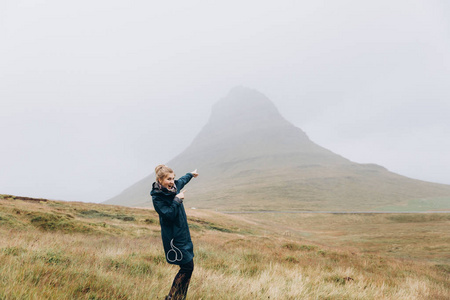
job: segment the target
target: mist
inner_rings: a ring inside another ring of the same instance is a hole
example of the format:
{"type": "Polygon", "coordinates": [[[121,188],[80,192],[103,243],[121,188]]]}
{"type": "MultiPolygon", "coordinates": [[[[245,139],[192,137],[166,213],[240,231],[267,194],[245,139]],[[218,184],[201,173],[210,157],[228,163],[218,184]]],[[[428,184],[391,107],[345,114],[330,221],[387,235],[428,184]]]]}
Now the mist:
{"type": "Polygon", "coordinates": [[[38,0],[7,1],[0,4],[0,163],[0,193],[73,201],[101,202],[112,197],[152,172],[157,164],[167,162],[186,148],[208,120],[212,105],[227,94],[231,88],[241,85],[256,89],[271,99],[284,117],[302,130],[316,143],[355,162],[379,164],[396,173],[421,180],[450,184],[450,100],[450,5],[445,1],[296,1],[227,1],[222,3],[202,1],[98,1],[67,2],[38,0]]]}

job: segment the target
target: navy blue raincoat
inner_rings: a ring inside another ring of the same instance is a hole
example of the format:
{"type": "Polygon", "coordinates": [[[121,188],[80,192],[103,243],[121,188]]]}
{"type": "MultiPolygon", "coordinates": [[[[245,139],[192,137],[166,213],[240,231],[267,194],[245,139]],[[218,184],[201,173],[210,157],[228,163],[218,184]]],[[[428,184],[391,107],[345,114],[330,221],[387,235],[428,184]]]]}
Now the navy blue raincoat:
{"type": "Polygon", "coordinates": [[[153,205],[159,216],[161,228],[161,234],[167,262],[169,263],[178,265],[185,264],[191,261],[194,257],[193,246],[188,225],[185,210],[182,201],[175,201],[175,197],[182,189],[193,177],[192,173],[188,173],[174,182],[178,192],[172,192],[154,182],[150,194],[152,198],[153,205]]]}

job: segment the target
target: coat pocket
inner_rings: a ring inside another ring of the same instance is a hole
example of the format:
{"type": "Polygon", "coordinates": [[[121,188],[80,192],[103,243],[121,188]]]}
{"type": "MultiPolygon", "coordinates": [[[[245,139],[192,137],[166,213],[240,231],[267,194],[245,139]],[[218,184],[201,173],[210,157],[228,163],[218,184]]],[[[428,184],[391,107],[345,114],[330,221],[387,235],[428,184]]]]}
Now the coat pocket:
{"type": "Polygon", "coordinates": [[[186,244],[187,241],[188,243],[189,234],[186,228],[184,226],[182,227],[177,227],[175,228],[173,236],[174,236],[174,243],[177,245],[182,246],[186,244]]]}

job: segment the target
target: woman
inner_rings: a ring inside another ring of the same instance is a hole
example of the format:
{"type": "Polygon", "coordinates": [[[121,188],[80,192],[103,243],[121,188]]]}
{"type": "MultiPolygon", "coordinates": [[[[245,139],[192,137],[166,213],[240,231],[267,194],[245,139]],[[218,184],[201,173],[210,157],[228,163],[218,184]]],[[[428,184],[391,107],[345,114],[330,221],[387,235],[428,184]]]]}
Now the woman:
{"type": "Polygon", "coordinates": [[[156,180],[152,187],[151,194],[154,207],[159,215],[161,230],[161,234],[167,262],[171,264],[179,265],[180,269],[174,280],[168,296],[164,299],[185,299],[194,267],[193,258],[194,257],[193,248],[185,211],[183,206],[184,192],[182,189],[192,178],[198,176],[197,170],[187,174],[175,181],[175,175],[172,169],[164,165],[159,165],[155,168],[156,180]]]}

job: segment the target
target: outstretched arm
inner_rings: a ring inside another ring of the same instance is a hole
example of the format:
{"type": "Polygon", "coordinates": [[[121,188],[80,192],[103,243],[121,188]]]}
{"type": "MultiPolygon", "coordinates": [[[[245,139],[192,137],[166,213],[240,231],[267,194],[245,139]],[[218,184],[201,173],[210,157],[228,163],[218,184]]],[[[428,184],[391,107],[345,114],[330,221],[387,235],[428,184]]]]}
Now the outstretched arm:
{"type": "Polygon", "coordinates": [[[176,181],[176,185],[178,190],[181,191],[186,184],[194,177],[194,178],[198,176],[197,169],[192,172],[188,173],[185,175],[181,177],[176,181]]]}

